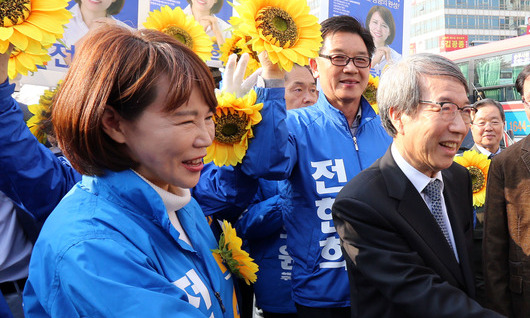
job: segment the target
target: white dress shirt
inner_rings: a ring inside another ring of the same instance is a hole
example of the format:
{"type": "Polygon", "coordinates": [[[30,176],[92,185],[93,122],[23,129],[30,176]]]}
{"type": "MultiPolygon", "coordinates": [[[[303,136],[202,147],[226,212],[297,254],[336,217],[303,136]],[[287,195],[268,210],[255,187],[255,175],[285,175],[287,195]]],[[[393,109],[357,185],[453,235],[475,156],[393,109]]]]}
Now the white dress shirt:
{"type": "Polygon", "coordinates": [[[427,207],[431,207],[431,200],[427,195],[423,193],[424,188],[433,180],[436,179],[440,180],[442,185],[441,190],[441,203],[444,223],[448,232],[452,247],[457,261],[459,261],[459,259],[454,238],[450,221],[448,216],[447,209],[443,193],[444,184],[441,172],[437,173],[434,178],[430,178],[416,169],[405,160],[397,148],[394,143],[391,146],[391,153],[397,165],[411,182],[426,203],[427,207]]]}

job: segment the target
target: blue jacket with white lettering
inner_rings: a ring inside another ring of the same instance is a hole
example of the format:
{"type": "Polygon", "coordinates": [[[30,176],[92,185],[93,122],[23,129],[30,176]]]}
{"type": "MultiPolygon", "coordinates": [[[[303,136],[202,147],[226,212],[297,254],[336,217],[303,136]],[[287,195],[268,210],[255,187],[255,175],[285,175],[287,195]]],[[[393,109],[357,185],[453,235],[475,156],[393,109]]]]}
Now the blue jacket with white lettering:
{"type": "Polygon", "coordinates": [[[292,258],[288,255],[286,247],[286,232],[284,228],[283,213],[291,208],[290,200],[291,190],[289,183],[285,181],[275,181],[259,179],[259,188],[254,201],[242,215],[235,226],[238,234],[247,244],[250,255],[258,265],[257,279],[254,285],[254,290],[257,306],[267,312],[276,313],[295,313],[296,309],[292,297],[291,277],[292,273],[292,258]]]}
{"type": "Polygon", "coordinates": [[[331,207],[337,194],[344,185],[362,170],[370,166],[373,162],[384,154],[392,140],[382,127],[381,121],[367,101],[363,97],[361,103],[362,115],[359,127],[353,136],[346,118],[343,113],[329,103],[325,95],[321,94],[316,104],[308,107],[285,111],[284,88],[257,88],[258,102],[264,102],[262,113],[263,119],[255,129],[255,136],[244,160],[242,168],[245,173],[252,176],[279,179],[287,179],[291,182],[293,190],[293,209],[284,216],[287,233],[288,252],[294,259],[292,278],[293,285],[294,301],[304,306],[325,308],[350,306],[350,297],[345,263],[340,246],[339,237],[334,227],[331,212],[331,207]]]}
{"type": "Polygon", "coordinates": [[[103,177],[83,177],[82,181],[72,188],[48,218],[36,243],[30,263],[30,274],[24,291],[25,313],[27,317],[234,317],[237,305],[231,275],[224,266],[218,264],[211,251],[217,247],[217,243],[197,202],[193,199],[176,213],[191,242],[192,247],[179,238],[179,232],[172,226],[162,200],[155,190],[131,170],[118,172],[107,171],[103,177]]]}

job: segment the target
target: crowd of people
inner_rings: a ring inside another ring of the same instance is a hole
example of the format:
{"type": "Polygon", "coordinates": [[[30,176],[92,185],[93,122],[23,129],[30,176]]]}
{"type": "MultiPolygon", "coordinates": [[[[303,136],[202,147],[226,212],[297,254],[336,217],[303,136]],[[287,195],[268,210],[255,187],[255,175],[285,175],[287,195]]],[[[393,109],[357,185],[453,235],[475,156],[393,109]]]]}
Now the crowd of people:
{"type": "MultiPolygon", "coordinates": [[[[208,67],[190,49],[171,37],[154,30],[134,30],[110,23],[90,31],[80,45],[53,104],[54,135],[63,153],[56,155],[36,140],[27,127],[6,76],[9,51],[0,56],[0,265],[0,316],[5,317],[245,317],[253,317],[253,296],[264,317],[526,317],[530,314],[527,205],[530,164],[528,138],[504,149],[504,111],[498,102],[488,99],[469,105],[467,81],[455,63],[435,54],[415,54],[385,67],[377,92],[379,116],[362,95],[368,83],[373,57],[383,54],[373,35],[373,26],[386,15],[374,9],[365,29],[353,16],[335,16],[321,22],[323,44],[317,57],[309,61],[309,67],[297,65],[288,73],[270,62],[265,51],[260,56],[262,67],[255,86],[262,116],[242,163],[234,167],[202,163],[215,134],[213,116],[217,104],[214,81],[208,67]],[[212,251],[217,248],[221,220],[231,221],[260,269],[251,290],[212,251]],[[485,208],[473,210],[471,174],[453,160],[470,128],[477,151],[492,157],[485,208]]],[[[530,65],[519,74],[516,86],[530,110],[530,65]]],[[[199,12],[193,1],[189,1],[194,14],[199,12]]]]}

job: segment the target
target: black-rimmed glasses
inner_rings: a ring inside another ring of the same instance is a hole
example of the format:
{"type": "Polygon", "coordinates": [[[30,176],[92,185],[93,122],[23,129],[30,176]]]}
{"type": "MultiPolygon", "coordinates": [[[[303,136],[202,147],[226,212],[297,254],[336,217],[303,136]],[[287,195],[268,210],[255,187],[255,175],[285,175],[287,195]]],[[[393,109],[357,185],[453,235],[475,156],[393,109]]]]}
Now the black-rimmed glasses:
{"type": "Polygon", "coordinates": [[[464,123],[469,124],[472,122],[472,115],[475,109],[471,105],[467,105],[460,107],[456,104],[452,102],[441,102],[420,100],[420,103],[440,106],[440,110],[439,110],[441,118],[445,121],[452,121],[455,119],[457,111],[459,111],[464,122],[464,123]]]}
{"type": "Polygon", "coordinates": [[[320,57],[326,58],[330,60],[331,64],[335,65],[336,66],[345,66],[351,61],[353,61],[353,63],[356,67],[361,68],[365,68],[369,67],[371,62],[371,58],[369,57],[361,56],[351,57],[344,55],[339,54],[333,55],[329,55],[319,54],[320,57]]]}

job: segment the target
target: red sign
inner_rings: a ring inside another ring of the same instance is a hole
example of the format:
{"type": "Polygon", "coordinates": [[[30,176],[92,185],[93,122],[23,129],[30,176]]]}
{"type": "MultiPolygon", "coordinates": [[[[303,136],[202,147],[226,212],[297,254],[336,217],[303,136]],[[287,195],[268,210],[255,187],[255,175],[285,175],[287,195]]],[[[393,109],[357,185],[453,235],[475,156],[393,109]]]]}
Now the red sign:
{"type": "Polygon", "coordinates": [[[409,55],[412,55],[416,53],[416,43],[410,43],[409,46],[409,55]]]}
{"type": "Polygon", "coordinates": [[[443,35],[445,36],[440,36],[439,40],[440,46],[440,52],[447,52],[456,50],[469,47],[468,46],[468,35],[443,35]]]}

